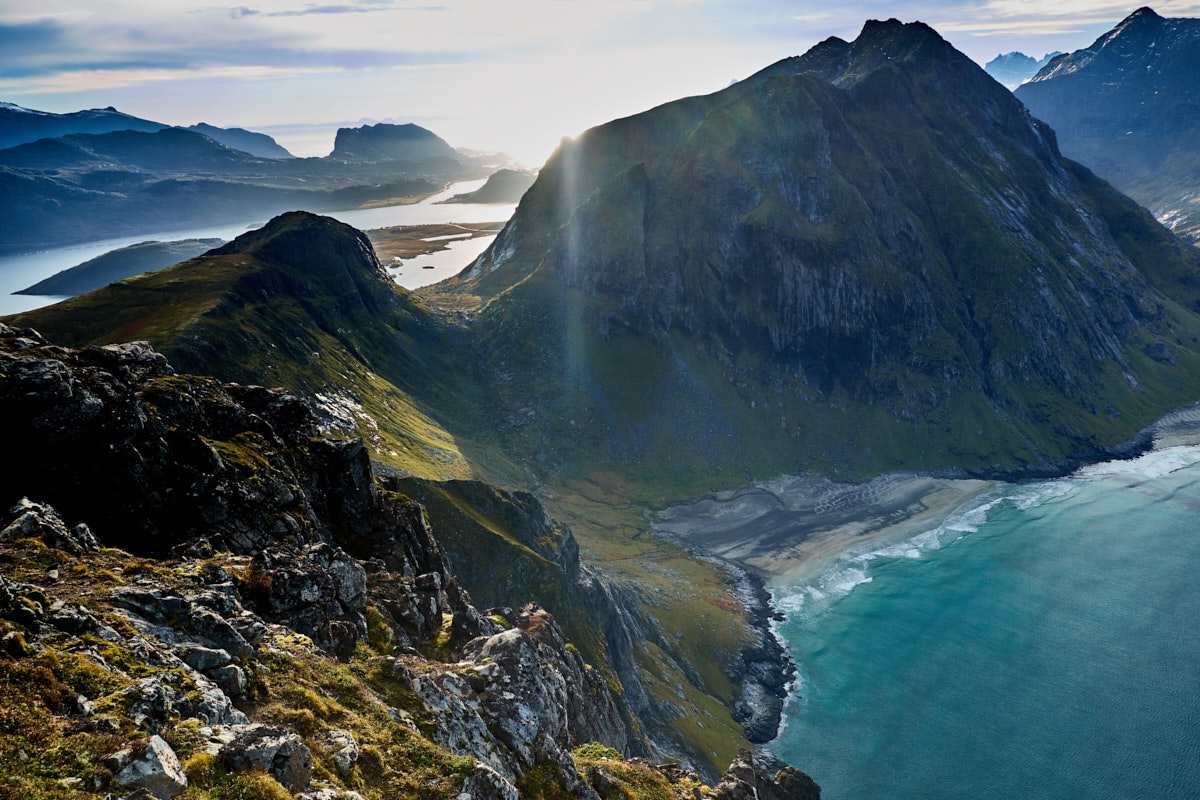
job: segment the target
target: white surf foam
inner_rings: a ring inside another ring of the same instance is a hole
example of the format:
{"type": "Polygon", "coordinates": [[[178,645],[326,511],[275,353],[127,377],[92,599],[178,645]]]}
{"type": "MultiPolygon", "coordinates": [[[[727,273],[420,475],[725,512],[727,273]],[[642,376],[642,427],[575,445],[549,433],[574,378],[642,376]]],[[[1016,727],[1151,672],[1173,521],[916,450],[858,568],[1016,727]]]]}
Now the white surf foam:
{"type": "Polygon", "coordinates": [[[1083,479],[1122,476],[1135,476],[1149,479],[1162,477],[1171,473],[1200,463],[1200,446],[1186,445],[1155,450],[1129,460],[1105,462],[1084,467],[1077,471],[1075,476],[1083,479]]]}

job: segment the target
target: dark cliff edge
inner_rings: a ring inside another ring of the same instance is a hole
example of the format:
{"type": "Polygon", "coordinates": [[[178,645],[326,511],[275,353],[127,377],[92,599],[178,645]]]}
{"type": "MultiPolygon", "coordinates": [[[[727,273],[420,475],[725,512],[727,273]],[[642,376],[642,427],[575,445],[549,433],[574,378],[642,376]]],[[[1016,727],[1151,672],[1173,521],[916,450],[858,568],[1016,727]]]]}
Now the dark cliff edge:
{"type": "Polygon", "coordinates": [[[49,344],[36,331],[0,325],[0,411],[13,421],[0,473],[0,779],[29,798],[177,797],[303,798],[307,800],[381,800],[399,795],[427,798],[668,798],[819,797],[819,788],[803,773],[742,754],[713,788],[694,772],[627,757],[639,737],[623,720],[609,683],[587,662],[553,617],[536,604],[478,610],[454,573],[422,507],[401,493],[396,482],[376,479],[362,441],[326,438],[308,404],[284,392],[177,373],[146,343],[70,349],[49,344]]]}

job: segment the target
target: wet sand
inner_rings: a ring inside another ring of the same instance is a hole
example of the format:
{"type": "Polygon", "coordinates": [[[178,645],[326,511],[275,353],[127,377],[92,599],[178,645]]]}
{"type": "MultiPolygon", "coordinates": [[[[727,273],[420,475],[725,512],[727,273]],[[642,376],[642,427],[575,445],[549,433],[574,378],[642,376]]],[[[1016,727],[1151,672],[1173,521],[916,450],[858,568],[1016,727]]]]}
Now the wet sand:
{"type": "Polygon", "coordinates": [[[883,476],[863,484],[839,484],[824,479],[788,477],[655,513],[652,522],[652,531],[683,546],[758,568],[774,582],[790,582],[842,552],[874,541],[903,539],[933,525],[965,503],[994,487],[996,482],[977,480],[954,480],[902,473],[883,476]]]}

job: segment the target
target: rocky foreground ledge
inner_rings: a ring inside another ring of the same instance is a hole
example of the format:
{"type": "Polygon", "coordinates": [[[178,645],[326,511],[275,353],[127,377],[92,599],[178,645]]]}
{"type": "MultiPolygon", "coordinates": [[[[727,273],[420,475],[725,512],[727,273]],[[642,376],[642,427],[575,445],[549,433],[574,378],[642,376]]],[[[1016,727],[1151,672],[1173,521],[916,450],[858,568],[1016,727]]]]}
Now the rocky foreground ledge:
{"type": "Polygon", "coordinates": [[[307,405],[281,392],[177,374],[145,343],[73,350],[50,345],[34,331],[0,326],[0,411],[10,430],[0,477],[0,795],[25,798],[155,797],[338,800],[397,798],[690,798],[819,798],[819,787],[791,767],[769,772],[744,753],[714,788],[691,772],[626,757],[632,740],[607,684],[578,654],[549,613],[537,606],[477,610],[458,586],[420,506],[376,483],[362,443],[323,439],[307,405]]]}

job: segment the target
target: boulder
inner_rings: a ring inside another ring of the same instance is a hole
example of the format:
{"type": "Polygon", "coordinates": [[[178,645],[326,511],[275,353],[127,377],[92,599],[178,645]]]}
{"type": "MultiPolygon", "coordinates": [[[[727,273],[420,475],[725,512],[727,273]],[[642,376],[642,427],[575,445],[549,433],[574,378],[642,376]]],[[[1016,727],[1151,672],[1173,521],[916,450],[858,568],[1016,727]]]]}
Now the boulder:
{"type": "Polygon", "coordinates": [[[186,790],[188,782],[178,758],[172,748],[159,735],[153,735],[143,753],[118,772],[115,777],[116,782],[128,786],[144,789],[160,800],[169,800],[186,790]]]}
{"type": "Polygon", "coordinates": [[[242,727],[231,742],[221,747],[219,757],[226,767],[233,770],[261,769],[275,777],[281,785],[293,792],[298,792],[307,788],[313,774],[313,761],[311,753],[297,734],[278,727],[261,724],[253,724],[242,727]]]}

